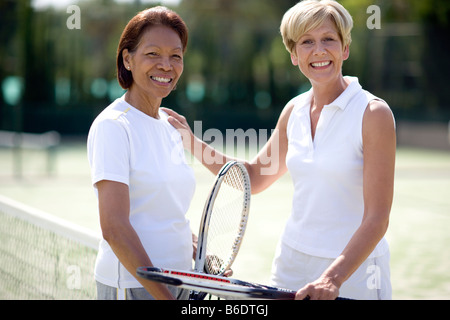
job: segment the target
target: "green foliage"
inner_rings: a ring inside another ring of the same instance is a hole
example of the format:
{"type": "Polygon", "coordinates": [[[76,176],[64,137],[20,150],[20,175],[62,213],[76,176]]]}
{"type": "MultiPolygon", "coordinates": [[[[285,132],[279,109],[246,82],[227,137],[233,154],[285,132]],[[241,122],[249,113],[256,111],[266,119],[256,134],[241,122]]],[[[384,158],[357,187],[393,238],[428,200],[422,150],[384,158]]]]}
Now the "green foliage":
{"type": "MultiPolygon", "coordinates": [[[[17,76],[23,79],[24,88],[19,106],[14,107],[7,104],[0,89],[0,128],[10,129],[11,118],[21,119],[20,128],[30,131],[58,130],[62,132],[85,133],[94,116],[113,99],[122,93],[115,80],[116,50],[121,33],[129,19],[147,6],[140,1],[118,2],[111,0],[82,0],[77,3],[81,11],[81,29],[68,30],[66,22],[70,15],[65,8],[37,10],[31,6],[31,0],[0,0],[0,83],[9,76],[17,76]],[[67,119],[73,119],[73,127],[67,124],[67,119]]],[[[309,83],[291,63],[279,33],[280,20],[288,8],[296,4],[297,0],[183,0],[175,9],[188,24],[190,40],[185,59],[185,71],[177,90],[164,101],[165,105],[182,111],[191,120],[203,119],[210,126],[243,127],[273,127],[281,110],[287,101],[309,87],[309,83]]],[[[339,0],[353,16],[355,24],[350,58],[344,65],[344,74],[358,76],[366,89],[387,100],[398,117],[444,120],[450,119],[450,91],[445,88],[447,81],[444,76],[450,69],[447,54],[450,48],[446,39],[449,30],[450,2],[446,0],[339,0]],[[371,5],[378,5],[381,11],[381,30],[369,30],[366,25],[369,15],[366,9],[371,5]]]]}

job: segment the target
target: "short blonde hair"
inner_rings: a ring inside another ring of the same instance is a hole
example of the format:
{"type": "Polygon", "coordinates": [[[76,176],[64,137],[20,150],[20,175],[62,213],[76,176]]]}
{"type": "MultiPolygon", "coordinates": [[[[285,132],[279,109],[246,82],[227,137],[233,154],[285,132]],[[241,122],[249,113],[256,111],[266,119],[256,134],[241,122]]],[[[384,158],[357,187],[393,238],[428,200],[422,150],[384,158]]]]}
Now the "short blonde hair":
{"type": "Polygon", "coordinates": [[[287,50],[292,54],[294,53],[295,45],[304,34],[320,26],[325,21],[330,18],[334,21],[339,35],[344,47],[351,44],[351,31],[353,27],[353,19],[347,10],[340,4],[333,0],[305,0],[298,3],[286,12],[282,20],[280,31],[287,50]]]}

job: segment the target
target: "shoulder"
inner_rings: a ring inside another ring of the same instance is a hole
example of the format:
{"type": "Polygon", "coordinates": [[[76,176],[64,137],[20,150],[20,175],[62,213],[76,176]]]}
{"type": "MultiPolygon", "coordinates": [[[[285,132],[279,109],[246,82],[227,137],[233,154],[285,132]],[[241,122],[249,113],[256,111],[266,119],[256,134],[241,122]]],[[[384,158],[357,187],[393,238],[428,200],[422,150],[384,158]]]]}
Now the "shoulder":
{"type": "Polygon", "coordinates": [[[363,122],[363,136],[390,136],[395,135],[395,119],[391,109],[386,102],[376,99],[369,102],[364,113],[363,122]]]}
{"type": "Polygon", "coordinates": [[[118,125],[121,122],[128,116],[130,110],[130,106],[121,99],[117,99],[104,109],[94,120],[93,125],[94,126],[105,123],[109,123],[118,125]]]}
{"type": "Polygon", "coordinates": [[[119,121],[119,122],[126,118],[131,114],[130,110],[132,109],[130,105],[126,103],[123,99],[117,99],[102,111],[98,118],[101,119],[106,120],[119,121]]]}
{"type": "Polygon", "coordinates": [[[114,102],[107,107],[96,117],[91,126],[89,130],[88,137],[88,141],[92,140],[103,141],[113,141],[123,136],[127,136],[128,126],[128,122],[126,118],[127,109],[126,106],[114,102]]]}
{"type": "Polygon", "coordinates": [[[394,115],[393,115],[392,111],[386,102],[378,99],[370,101],[367,106],[365,112],[364,117],[364,121],[369,123],[380,124],[384,123],[388,125],[395,125],[394,115]]]}
{"type": "Polygon", "coordinates": [[[283,124],[286,126],[290,117],[295,106],[295,104],[293,100],[292,100],[286,104],[281,113],[279,119],[279,124],[283,124]]]}

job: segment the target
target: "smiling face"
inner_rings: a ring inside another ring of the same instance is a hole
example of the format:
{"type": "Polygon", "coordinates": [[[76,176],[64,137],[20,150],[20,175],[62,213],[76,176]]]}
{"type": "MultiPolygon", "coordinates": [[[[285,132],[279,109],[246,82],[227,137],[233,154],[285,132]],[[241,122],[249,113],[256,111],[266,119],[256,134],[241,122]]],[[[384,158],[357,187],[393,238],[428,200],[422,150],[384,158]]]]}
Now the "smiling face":
{"type": "Polygon", "coordinates": [[[123,50],[123,60],[124,66],[133,74],[133,83],[129,90],[133,95],[144,96],[148,99],[155,99],[159,100],[168,96],[175,87],[183,71],[183,47],[179,35],[169,27],[158,25],[150,28],[144,32],[135,51],[131,52],[126,49],[123,50]]]}
{"type": "Polygon", "coordinates": [[[291,56],[292,63],[300,68],[301,72],[310,80],[312,84],[319,84],[330,83],[339,79],[342,75],[342,69],[343,61],[347,60],[349,56],[349,46],[343,46],[342,41],[337,30],[335,23],[331,19],[327,19],[318,27],[302,35],[297,43],[291,56]]]}

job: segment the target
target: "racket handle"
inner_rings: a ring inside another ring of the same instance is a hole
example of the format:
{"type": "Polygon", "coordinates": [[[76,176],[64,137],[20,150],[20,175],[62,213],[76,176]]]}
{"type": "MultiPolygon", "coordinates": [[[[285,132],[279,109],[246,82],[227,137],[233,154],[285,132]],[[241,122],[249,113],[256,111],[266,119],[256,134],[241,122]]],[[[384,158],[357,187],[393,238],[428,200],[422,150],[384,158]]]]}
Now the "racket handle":
{"type": "Polygon", "coordinates": [[[193,291],[191,291],[189,296],[189,300],[204,300],[204,299],[207,294],[208,293],[203,292],[193,291]]]}
{"type": "MultiPolygon", "coordinates": [[[[338,297],[334,300],[355,300],[353,299],[341,297],[338,297]]],[[[308,295],[307,297],[302,300],[309,301],[310,299],[310,298],[308,295]]]]}

